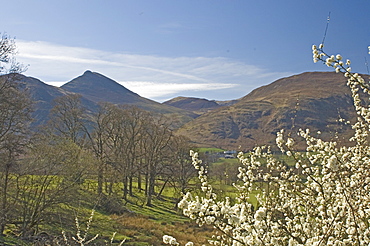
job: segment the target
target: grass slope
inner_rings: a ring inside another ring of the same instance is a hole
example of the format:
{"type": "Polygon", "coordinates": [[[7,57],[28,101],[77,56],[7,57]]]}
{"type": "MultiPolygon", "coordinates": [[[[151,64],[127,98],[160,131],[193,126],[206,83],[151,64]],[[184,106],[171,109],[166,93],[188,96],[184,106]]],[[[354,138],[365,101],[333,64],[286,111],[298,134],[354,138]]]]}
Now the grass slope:
{"type": "Polygon", "coordinates": [[[353,119],[353,106],[349,90],[346,85],[346,79],[340,74],[325,72],[309,72],[277,80],[270,84],[256,89],[230,106],[221,107],[204,114],[178,129],[177,133],[188,137],[200,146],[216,147],[226,149],[236,149],[249,150],[258,145],[273,144],[276,137],[276,133],[282,129],[289,130],[293,133],[297,132],[299,128],[305,129],[310,128],[312,132],[320,131],[326,135],[321,137],[328,140],[334,138],[336,132],[344,136],[350,134],[351,128],[338,124],[339,116],[348,120],[353,119]]]}
{"type": "MultiPolygon", "coordinates": [[[[73,201],[65,205],[63,204],[59,205],[49,212],[49,216],[40,226],[36,235],[48,235],[52,238],[62,238],[62,231],[64,231],[69,239],[76,235],[77,231],[75,218],[78,218],[81,234],[84,234],[87,226],[87,222],[93,209],[95,211],[87,238],[90,239],[99,234],[98,239],[94,241],[94,245],[108,245],[113,234],[116,233],[114,240],[116,244],[125,239],[124,245],[162,245],[162,237],[167,234],[175,237],[184,244],[190,240],[197,244],[205,244],[210,237],[210,228],[205,227],[199,228],[199,226],[182,215],[180,211],[176,210],[175,206],[177,198],[173,198],[174,194],[174,190],[170,187],[166,189],[161,197],[153,200],[153,205],[149,207],[145,205],[145,196],[144,192],[134,191],[134,196],[130,197],[127,202],[122,202],[119,184],[114,189],[115,194],[111,196],[97,197],[94,188],[94,184],[86,182],[81,188],[73,201]]],[[[37,236],[32,236],[21,239],[13,234],[9,232],[6,236],[0,236],[0,245],[48,245],[36,242],[41,237],[37,236]]],[[[162,185],[158,183],[158,188],[162,185]]]]}

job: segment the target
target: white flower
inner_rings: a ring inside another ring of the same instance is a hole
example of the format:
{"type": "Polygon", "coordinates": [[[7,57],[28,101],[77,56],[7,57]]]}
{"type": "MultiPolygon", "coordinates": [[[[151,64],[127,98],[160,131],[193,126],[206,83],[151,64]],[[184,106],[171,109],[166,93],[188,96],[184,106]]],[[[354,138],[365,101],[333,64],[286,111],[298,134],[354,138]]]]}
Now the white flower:
{"type": "Polygon", "coordinates": [[[261,207],[256,211],[254,216],[255,220],[260,221],[264,218],[265,218],[266,214],[266,208],[262,207],[261,207]]]}
{"type": "Polygon", "coordinates": [[[164,235],[163,238],[163,242],[166,244],[175,245],[179,245],[179,244],[175,238],[171,236],[167,235],[164,235]]]}
{"type": "Polygon", "coordinates": [[[281,131],[277,133],[276,143],[280,148],[281,144],[282,146],[284,142],[283,135],[283,131],[281,131]]]}
{"type": "Polygon", "coordinates": [[[288,138],[286,144],[286,145],[288,148],[292,148],[294,144],[294,140],[292,138],[288,138]]]}
{"type": "Polygon", "coordinates": [[[325,62],[325,63],[328,67],[332,66],[333,61],[331,57],[328,57],[325,62]]]}
{"type": "Polygon", "coordinates": [[[328,160],[328,162],[326,166],[334,171],[337,171],[338,169],[338,164],[337,166],[338,162],[337,157],[334,155],[332,155],[328,160]]]}

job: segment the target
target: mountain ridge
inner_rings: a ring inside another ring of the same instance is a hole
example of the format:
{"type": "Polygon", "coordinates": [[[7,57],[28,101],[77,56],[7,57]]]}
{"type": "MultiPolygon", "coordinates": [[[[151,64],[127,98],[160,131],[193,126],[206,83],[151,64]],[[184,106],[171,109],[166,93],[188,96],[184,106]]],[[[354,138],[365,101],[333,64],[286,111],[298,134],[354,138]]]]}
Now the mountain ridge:
{"type": "Polygon", "coordinates": [[[167,115],[174,117],[181,122],[187,122],[198,116],[193,113],[184,110],[159,103],[150,99],[145,98],[131,91],[117,82],[97,72],[92,72],[88,70],[83,73],[83,74],[63,85],[61,88],[71,92],[79,94],[88,99],[96,103],[107,102],[119,105],[127,105],[136,106],[142,109],[167,115]]]}
{"type": "Polygon", "coordinates": [[[210,100],[203,98],[187,97],[180,96],[173,98],[162,103],[168,105],[182,109],[192,112],[200,116],[201,115],[208,112],[220,107],[233,105],[239,101],[239,99],[233,100],[224,101],[210,100]]]}
{"type": "Polygon", "coordinates": [[[191,112],[167,105],[162,104],[146,98],[142,97],[126,88],[115,81],[99,73],[87,70],[86,72],[60,87],[49,85],[36,78],[19,74],[16,79],[28,92],[35,103],[35,111],[33,115],[35,119],[34,126],[46,123],[55,98],[71,94],[77,94],[81,95],[81,103],[91,112],[96,111],[100,102],[106,102],[118,105],[123,105],[136,106],[153,113],[162,114],[171,119],[174,128],[176,128],[198,116],[191,112]]]}
{"type": "Polygon", "coordinates": [[[257,145],[274,145],[276,133],[282,129],[286,129],[294,134],[300,128],[304,129],[309,128],[314,132],[321,131],[326,139],[334,139],[335,132],[342,131],[350,135],[350,129],[338,125],[339,114],[346,119],[354,118],[352,101],[349,90],[346,85],[346,79],[340,74],[329,72],[308,72],[276,80],[268,85],[257,88],[250,93],[238,100],[238,102],[230,106],[218,108],[202,115],[178,129],[177,133],[189,137],[200,146],[207,145],[211,147],[228,148],[236,149],[240,147],[250,149],[257,145]]]}
{"type": "Polygon", "coordinates": [[[299,128],[310,128],[313,132],[321,131],[326,139],[332,139],[336,132],[340,131],[349,135],[348,129],[338,125],[339,115],[347,120],[353,117],[353,107],[350,92],[346,85],[346,80],[342,75],[331,72],[308,72],[279,79],[267,85],[257,88],[240,99],[222,102],[200,98],[182,97],[174,98],[162,104],[140,96],[109,78],[96,72],[86,71],[80,76],[72,80],[60,88],[48,85],[37,79],[21,75],[21,80],[23,80],[36,102],[36,109],[37,121],[45,123],[47,119],[47,112],[52,108],[52,100],[57,97],[69,94],[78,93],[82,96],[83,103],[89,106],[91,111],[98,107],[99,102],[136,106],[149,111],[166,115],[171,121],[175,122],[176,133],[189,137],[194,143],[200,146],[220,147],[226,149],[235,149],[240,146],[249,149],[256,145],[273,144],[275,140],[276,132],[281,129],[285,129],[291,132],[297,132],[299,128]]]}

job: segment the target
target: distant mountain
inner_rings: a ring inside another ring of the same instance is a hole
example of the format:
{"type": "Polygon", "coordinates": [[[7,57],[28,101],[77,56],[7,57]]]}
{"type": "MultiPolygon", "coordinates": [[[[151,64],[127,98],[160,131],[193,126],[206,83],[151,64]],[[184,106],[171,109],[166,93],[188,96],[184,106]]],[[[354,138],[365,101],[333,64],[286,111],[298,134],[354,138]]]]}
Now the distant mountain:
{"type": "Polygon", "coordinates": [[[19,74],[17,79],[27,90],[30,95],[35,102],[34,109],[35,111],[33,115],[35,119],[34,125],[46,123],[48,119],[49,112],[53,106],[53,99],[69,94],[80,94],[82,103],[88,110],[90,112],[97,110],[99,102],[107,102],[115,104],[136,106],[151,112],[163,114],[169,117],[173,123],[174,127],[178,127],[191,120],[198,115],[191,112],[174,107],[166,105],[144,98],[133,92],[127,89],[113,80],[95,72],[87,71],[84,74],[72,80],[61,87],[57,87],[46,84],[38,79],[19,74]]]}
{"type": "Polygon", "coordinates": [[[349,135],[350,128],[339,125],[337,121],[340,116],[346,119],[351,119],[355,117],[350,92],[346,85],[346,79],[340,74],[325,72],[309,72],[280,79],[268,85],[256,89],[231,106],[218,108],[205,114],[179,128],[178,133],[189,137],[196,143],[203,146],[210,146],[235,149],[240,146],[244,149],[249,149],[257,145],[270,144],[275,143],[276,132],[281,129],[285,129],[293,134],[297,132],[299,128],[305,129],[310,128],[312,132],[322,131],[324,138],[330,139],[335,137],[335,132],[341,132],[349,135]]]}
{"type": "Polygon", "coordinates": [[[236,99],[232,100],[222,101],[214,100],[214,102],[215,102],[221,106],[230,106],[238,102],[239,100],[240,99],[236,99]]]}
{"type": "Polygon", "coordinates": [[[199,98],[189,97],[177,97],[164,102],[163,103],[163,104],[168,105],[192,112],[196,114],[201,115],[205,113],[221,107],[224,106],[229,106],[236,103],[239,100],[223,101],[218,101],[199,98]]]}
{"type": "Polygon", "coordinates": [[[149,103],[150,100],[139,96],[139,95],[129,90],[115,81],[101,74],[95,72],[87,71],[82,75],[61,86],[61,88],[67,91],[79,94],[88,99],[97,103],[102,102],[109,102],[115,104],[142,104],[149,103]]]}
{"type": "Polygon", "coordinates": [[[349,127],[338,125],[339,116],[346,119],[351,119],[355,117],[350,92],[346,85],[346,79],[340,74],[325,72],[311,72],[280,79],[268,85],[256,89],[241,99],[225,102],[211,101],[206,99],[178,97],[161,104],[142,97],[114,81],[96,72],[86,71],[84,74],[72,80],[60,88],[48,85],[35,78],[19,75],[19,79],[27,89],[30,94],[35,101],[35,109],[34,116],[36,120],[35,125],[47,122],[49,112],[53,105],[53,100],[57,97],[73,93],[81,94],[83,104],[90,111],[96,110],[99,102],[108,102],[116,104],[134,105],[152,112],[165,114],[178,127],[177,133],[190,137],[193,141],[201,146],[211,146],[229,149],[237,149],[239,145],[244,149],[249,149],[257,145],[268,144],[274,144],[276,132],[283,128],[295,135],[299,128],[310,128],[312,132],[321,131],[324,138],[333,139],[338,131],[341,136],[350,134],[349,127]]]}
{"type": "Polygon", "coordinates": [[[61,88],[67,91],[80,94],[85,98],[96,103],[102,102],[106,102],[123,105],[131,105],[139,107],[145,110],[166,115],[172,118],[170,120],[177,121],[179,126],[191,120],[197,116],[196,114],[177,108],[159,103],[141,96],[129,90],[115,81],[103,75],[96,72],[86,71],[84,74],[63,85],[61,88]]]}
{"type": "Polygon", "coordinates": [[[206,112],[208,112],[214,109],[221,107],[217,102],[204,99],[189,97],[177,97],[164,102],[163,103],[163,104],[168,105],[186,110],[193,112],[200,115],[206,112]]]}
{"type": "Polygon", "coordinates": [[[42,124],[47,122],[49,112],[53,106],[52,103],[56,97],[60,97],[69,93],[60,88],[48,85],[38,79],[26,76],[19,74],[16,79],[17,81],[21,82],[21,85],[26,88],[27,91],[30,95],[35,103],[33,116],[35,120],[32,125],[37,125],[42,124]]]}

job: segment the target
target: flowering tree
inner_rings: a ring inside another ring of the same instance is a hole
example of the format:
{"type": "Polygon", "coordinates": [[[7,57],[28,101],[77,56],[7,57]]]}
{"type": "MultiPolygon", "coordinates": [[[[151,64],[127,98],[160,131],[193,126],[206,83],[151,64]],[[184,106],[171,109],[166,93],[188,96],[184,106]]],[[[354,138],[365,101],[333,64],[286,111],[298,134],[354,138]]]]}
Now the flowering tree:
{"type": "MultiPolygon", "coordinates": [[[[214,236],[209,242],[214,245],[370,245],[370,148],[368,143],[370,128],[370,107],[363,104],[363,95],[370,97],[370,85],[360,75],[351,72],[350,61],[343,61],[342,55],[330,56],[325,53],[322,44],[318,47],[313,45],[313,56],[314,62],[322,61],[328,66],[334,68],[337,73],[342,72],[348,79],[347,84],[351,91],[357,118],[354,122],[350,122],[355,133],[350,139],[353,143],[349,146],[340,146],[335,142],[327,141],[311,136],[309,130],[300,130],[299,134],[307,143],[306,151],[302,152],[295,151],[295,141],[285,134],[283,130],[277,133],[276,143],[282,154],[287,156],[293,160],[294,165],[288,165],[272,154],[269,147],[257,147],[249,154],[238,153],[241,164],[238,176],[240,181],[234,185],[237,190],[238,195],[234,202],[229,198],[222,200],[217,197],[207,179],[207,171],[197,153],[191,152],[194,167],[198,170],[199,178],[201,184],[202,196],[194,196],[188,192],[178,205],[186,216],[196,221],[199,225],[208,224],[216,228],[214,236]],[[257,206],[253,206],[249,201],[251,193],[257,193],[257,206]]],[[[163,239],[166,244],[178,245],[176,239],[166,235],[163,239]]]]}

